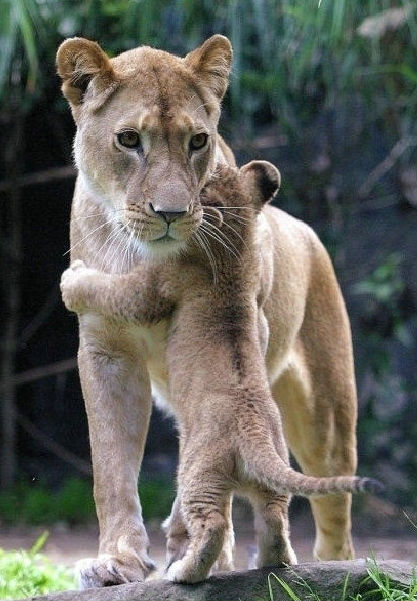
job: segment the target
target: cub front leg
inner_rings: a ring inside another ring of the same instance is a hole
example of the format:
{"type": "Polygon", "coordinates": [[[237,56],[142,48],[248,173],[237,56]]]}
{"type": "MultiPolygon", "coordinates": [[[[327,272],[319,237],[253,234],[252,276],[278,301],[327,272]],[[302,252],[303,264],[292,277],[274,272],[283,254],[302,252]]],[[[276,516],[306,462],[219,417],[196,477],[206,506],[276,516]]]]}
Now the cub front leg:
{"type": "Polygon", "coordinates": [[[68,310],[78,313],[88,310],[89,306],[94,303],[91,298],[96,291],[101,287],[102,283],[100,276],[106,276],[95,269],[87,268],[85,264],[82,260],[76,260],[71,263],[70,267],[65,270],[62,275],[60,285],[63,302],[68,310]]]}
{"type": "Polygon", "coordinates": [[[94,312],[109,318],[137,325],[145,325],[165,318],[173,311],[173,300],[170,294],[170,288],[165,287],[160,283],[158,274],[152,275],[135,272],[126,275],[108,274],[86,266],[82,260],[76,260],[63,272],[60,285],[64,303],[69,310],[78,313],[94,312]]]}
{"type": "Polygon", "coordinates": [[[144,365],[127,333],[96,315],[86,314],[80,317],[80,346],[78,358],[81,382],[87,412],[94,477],[94,495],[100,530],[99,556],[95,559],[84,560],[78,564],[80,588],[98,587],[143,580],[155,566],[148,556],[149,541],[144,527],[138,493],[137,483],[151,411],[151,396],[149,378],[144,365]]]}

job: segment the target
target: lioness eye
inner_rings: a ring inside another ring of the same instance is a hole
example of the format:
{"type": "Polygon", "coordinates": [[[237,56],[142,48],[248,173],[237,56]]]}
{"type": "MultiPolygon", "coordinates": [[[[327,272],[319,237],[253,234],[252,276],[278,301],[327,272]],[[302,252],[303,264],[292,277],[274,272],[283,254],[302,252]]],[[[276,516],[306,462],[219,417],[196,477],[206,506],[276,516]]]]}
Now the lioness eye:
{"type": "Polygon", "coordinates": [[[130,148],[138,148],[141,144],[139,134],[133,130],[126,130],[117,134],[117,138],[120,144],[125,147],[130,148]]]}
{"type": "Polygon", "coordinates": [[[192,136],[192,137],[190,141],[190,149],[193,150],[197,150],[203,148],[206,144],[208,139],[208,135],[205,133],[199,133],[192,136]]]}

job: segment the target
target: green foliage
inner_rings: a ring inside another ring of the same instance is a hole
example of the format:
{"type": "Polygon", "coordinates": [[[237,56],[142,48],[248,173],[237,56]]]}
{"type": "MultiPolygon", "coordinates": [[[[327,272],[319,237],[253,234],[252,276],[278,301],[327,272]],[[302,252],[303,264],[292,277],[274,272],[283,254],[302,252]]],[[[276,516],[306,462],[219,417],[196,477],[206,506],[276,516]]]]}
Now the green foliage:
{"type": "Polygon", "coordinates": [[[92,486],[90,482],[76,479],[71,479],[66,481],[59,491],[53,492],[40,485],[32,486],[26,483],[20,483],[13,490],[0,492],[0,520],[6,523],[14,523],[21,522],[31,524],[44,524],[62,521],[69,523],[81,523],[94,518],[95,512],[92,491],[92,486]]]}
{"type": "MultiPolygon", "coordinates": [[[[64,522],[71,524],[84,523],[95,519],[95,508],[91,481],[71,479],[66,481],[60,490],[54,492],[43,486],[39,485],[33,486],[27,483],[20,483],[12,490],[0,492],[0,522],[9,524],[22,523],[37,525],[64,522]]],[[[169,514],[175,494],[172,482],[162,479],[144,480],[139,486],[143,514],[145,519],[164,518],[169,514]]]]}
{"type": "Polygon", "coordinates": [[[173,482],[160,478],[161,479],[146,480],[140,481],[139,490],[143,514],[145,519],[164,518],[169,515],[173,501],[175,497],[175,492],[173,482]]]}
{"type": "MultiPolygon", "coordinates": [[[[380,570],[376,560],[367,558],[367,571],[368,575],[361,584],[360,588],[362,592],[356,592],[353,596],[347,593],[349,585],[349,573],[341,584],[340,597],[340,601],[415,601],[417,597],[417,578],[414,572],[410,584],[402,586],[391,582],[390,578],[380,570]]],[[[274,601],[273,584],[275,582],[284,590],[290,601],[329,601],[320,595],[310,586],[308,582],[294,573],[294,583],[298,589],[302,589],[303,592],[301,598],[290,584],[272,572],[268,577],[268,585],[270,601],[274,601]]]]}
{"type": "MultiPolygon", "coordinates": [[[[13,129],[17,114],[23,119],[46,94],[53,122],[58,123],[65,106],[55,73],[55,52],[62,39],[76,35],[98,40],[110,56],[144,43],[183,55],[213,33],[223,33],[231,39],[235,52],[229,92],[224,101],[228,138],[247,149],[247,159],[260,157],[279,162],[284,178],[279,200],[282,207],[316,225],[321,224],[320,233],[339,269],[343,268],[347,223],[361,211],[364,199],[358,192],[365,183],[369,202],[402,198],[401,170],[415,167],[417,128],[417,74],[415,54],[417,43],[417,6],[415,2],[396,0],[402,18],[393,19],[391,0],[349,2],[345,0],[226,0],[222,2],[167,0],[0,0],[0,97],[3,121],[13,129]],[[399,170],[390,180],[385,172],[369,185],[368,176],[383,161],[399,141],[410,140],[388,170],[399,170]],[[254,133],[267,123],[274,138],[281,140],[271,157],[253,145],[254,133]]],[[[393,254],[353,290],[361,298],[361,333],[358,346],[364,349],[359,370],[370,373],[376,384],[365,402],[358,433],[368,444],[362,455],[367,469],[374,451],[386,453],[386,445],[411,470],[410,450],[404,449],[415,420],[405,418],[412,404],[411,385],[398,379],[391,357],[393,344],[410,344],[409,325],[401,309],[404,291],[399,255],[393,254]],[[389,397],[395,398],[394,411],[385,418],[378,417],[378,406],[389,407],[389,397]],[[395,437],[382,442],[384,431],[395,432],[395,437]],[[398,408],[405,395],[409,399],[398,408]]],[[[64,496],[55,508],[51,506],[49,493],[39,492],[25,503],[18,499],[19,515],[38,516],[59,514],[65,521],[92,511],[92,504],[75,501],[84,495],[76,491],[70,501],[64,496]]],[[[143,513],[152,516],[158,501],[150,494],[143,513]]],[[[147,495],[147,482],[143,483],[142,497],[147,495]]],[[[161,505],[169,505],[161,491],[161,505]]]]}
{"type": "Polygon", "coordinates": [[[364,280],[354,286],[354,291],[358,294],[369,294],[374,296],[376,300],[382,304],[385,308],[390,308],[404,288],[404,284],[400,276],[399,269],[401,262],[401,257],[397,252],[388,256],[385,261],[378,267],[364,280]]]}
{"type": "Polygon", "coordinates": [[[54,591],[75,588],[75,581],[71,571],[62,566],[56,566],[39,552],[47,537],[46,532],[38,539],[30,550],[6,551],[0,548],[0,599],[17,599],[45,594],[54,591]]]}
{"type": "Polygon", "coordinates": [[[414,442],[417,434],[415,401],[414,395],[409,384],[396,373],[396,367],[393,363],[392,352],[393,344],[407,354],[412,343],[408,328],[409,317],[404,312],[404,299],[405,285],[402,275],[402,258],[397,252],[387,256],[383,262],[364,279],[353,287],[353,292],[362,298],[360,345],[364,357],[359,372],[364,383],[358,425],[359,454],[362,467],[367,473],[377,476],[382,473],[384,478],[389,481],[392,489],[391,499],[404,506],[413,506],[416,492],[415,471],[417,467],[414,442]]]}

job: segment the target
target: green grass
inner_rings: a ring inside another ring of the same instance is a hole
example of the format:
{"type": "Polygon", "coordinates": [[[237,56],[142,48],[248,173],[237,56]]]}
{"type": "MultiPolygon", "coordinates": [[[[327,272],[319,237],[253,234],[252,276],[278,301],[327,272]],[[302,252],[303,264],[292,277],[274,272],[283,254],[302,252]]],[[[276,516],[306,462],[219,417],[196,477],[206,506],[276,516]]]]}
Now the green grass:
{"type": "Polygon", "coordinates": [[[12,489],[0,493],[0,522],[10,524],[21,523],[37,525],[42,524],[50,524],[56,522],[65,522],[71,524],[82,523],[94,518],[95,512],[91,482],[77,479],[67,480],[59,491],[52,491],[42,485],[34,486],[25,482],[21,482],[12,489]]]}
{"type": "MultiPolygon", "coordinates": [[[[367,571],[368,575],[361,583],[360,588],[363,592],[356,592],[353,596],[348,594],[349,578],[349,572],[346,576],[340,591],[340,601],[416,601],[417,597],[417,577],[414,572],[409,586],[402,586],[392,582],[388,575],[384,574],[380,569],[375,558],[368,559],[367,571]]],[[[319,595],[310,585],[306,580],[294,573],[294,583],[298,589],[303,589],[302,597],[285,581],[272,572],[268,578],[268,585],[270,601],[274,601],[273,584],[275,582],[285,591],[290,601],[329,601],[324,597],[319,595]]]]}
{"type": "Polygon", "coordinates": [[[53,591],[70,589],[76,587],[75,579],[71,571],[63,566],[58,566],[39,553],[47,537],[47,533],[44,533],[29,551],[24,550],[6,551],[0,548],[0,599],[16,599],[49,593],[53,591]]]}
{"type": "MultiPolygon", "coordinates": [[[[59,491],[52,491],[42,485],[34,486],[26,482],[21,482],[9,491],[0,492],[0,523],[11,524],[21,523],[36,525],[64,522],[70,524],[78,524],[87,522],[95,519],[95,508],[93,496],[93,485],[89,480],[71,479],[66,481],[59,491]]],[[[175,495],[173,484],[169,479],[142,480],[139,487],[143,513],[145,520],[163,518],[169,515],[173,499],[175,495]]]]}

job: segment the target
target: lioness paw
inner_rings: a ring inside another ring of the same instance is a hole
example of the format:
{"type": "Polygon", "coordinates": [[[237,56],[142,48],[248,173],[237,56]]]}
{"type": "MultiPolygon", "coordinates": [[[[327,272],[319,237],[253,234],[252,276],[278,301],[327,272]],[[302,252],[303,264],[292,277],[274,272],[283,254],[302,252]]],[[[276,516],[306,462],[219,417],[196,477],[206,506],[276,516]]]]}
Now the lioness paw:
{"type": "Polygon", "coordinates": [[[85,559],[81,560],[76,563],[75,568],[78,579],[78,585],[81,590],[92,588],[98,588],[122,584],[132,582],[142,582],[155,568],[154,563],[147,557],[135,558],[134,562],[137,566],[128,565],[115,557],[108,555],[102,555],[97,558],[85,559]]]}

